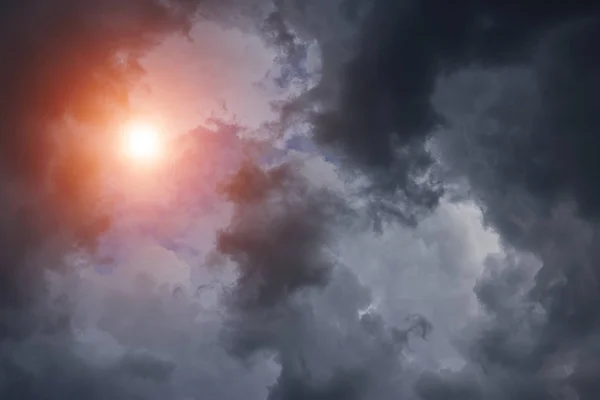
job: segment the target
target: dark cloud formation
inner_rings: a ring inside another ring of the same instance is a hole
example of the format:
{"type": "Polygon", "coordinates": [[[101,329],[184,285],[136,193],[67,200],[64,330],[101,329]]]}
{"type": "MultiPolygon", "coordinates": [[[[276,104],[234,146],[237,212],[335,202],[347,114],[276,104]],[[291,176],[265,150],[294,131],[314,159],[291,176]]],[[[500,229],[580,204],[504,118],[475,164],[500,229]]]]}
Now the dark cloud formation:
{"type": "Polygon", "coordinates": [[[433,102],[449,123],[450,129],[440,135],[442,151],[454,172],[468,177],[474,193],[480,201],[488,221],[500,234],[506,244],[534,255],[542,264],[540,269],[529,263],[510,258],[491,268],[503,271],[481,280],[477,294],[493,320],[482,323],[480,332],[471,344],[470,357],[481,365],[488,397],[501,395],[516,399],[543,398],[551,397],[589,399],[598,397],[598,388],[591,379],[598,369],[588,354],[595,354],[599,320],[595,305],[598,299],[597,205],[595,133],[600,127],[598,116],[598,57],[588,49],[600,36],[600,20],[597,14],[556,24],[543,35],[526,63],[493,71],[480,67],[468,69],[440,79],[433,102]]]}
{"type": "Polygon", "coordinates": [[[564,22],[586,17],[597,10],[597,5],[589,0],[569,3],[528,1],[515,5],[499,1],[460,1],[449,6],[441,1],[381,1],[369,2],[343,1],[320,7],[309,1],[300,6],[292,6],[290,2],[281,2],[280,14],[290,16],[289,31],[284,31],[278,23],[279,43],[293,58],[299,46],[290,38],[290,32],[315,37],[322,43],[322,79],[308,97],[316,101],[305,101],[308,96],[303,96],[295,106],[312,108],[315,102],[320,105],[311,113],[317,142],[342,151],[350,165],[369,175],[372,183],[369,189],[375,191],[378,199],[383,195],[395,194],[394,204],[403,203],[404,208],[395,208],[374,200],[377,209],[413,222],[422,214],[435,206],[443,190],[431,173],[432,157],[423,147],[433,130],[444,123],[444,119],[432,106],[430,100],[438,74],[456,70],[472,64],[492,67],[529,62],[543,36],[564,22]],[[342,28],[335,26],[328,30],[330,20],[359,25],[358,33],[345,35],[352,38],[341,42],[351,55],[335,48],[332,30],[342,28]],[[321,26],[317,9],[326,14],[321,26]],[[306,20],[296,16],[304,12],[306,20]]]}
{"type": "Polygon", "coordinates": [[[239,271],[239,277],[229,299],[234,314],[240,318],[233,321],[236,326],[232,331],[235,337],[232,341],[232,351],[244,358],[262,348],[271,346],[277,339],[277,329],[269,329],[269,322],[279,324],[276,309],[284,314],[293,313],[293,309],[286,311],[289,299],[304,290],[314,287],[322,287],[327,284],[335,262],[328,250],[335,220],[339,220],[346,211],[344,203],[328,192],[316,191],[288,163],[266,171],[252,163],[247,163],[223,185],[222,190],[226,197],[236,205],[231,224],[217,235],[217,250],[235,263],[239,271]]]}
{"type": "Polygon", "coordinates": [[[473,63],[492,66],[528,61],[544,32],[561,22],[574,20],[586,16],[597,7],[592,2],[574,2],[567,6],[556,3],[545,4],[535,1],[528,1],[517,6],[498,1],[462,1],[447,8],[443,2],[429,1],[387,2],[379,1],[374,3],[361,32],[357,53],[345,69],[339,103],[332,111],[319,114],[316,125],[318,140],[344,148],[354,160],[366,165],[389,168],[402,159],[397,149],[416,140],[420,141],[442,120],[429,101],[438,73],[473,63]]]}
{"type": "Polygon", "coordinates": [[[238,267],[237,281],[226,295],[228,315],[222,338],[227,349],[249,365],[262,354],[273,354],[282,368],[276,382],[270,389],[268,398],[273,400],[296,399],[360,399],[367,398],[392,399],[408,388],[399,372],[404,358],[403,352],[411,337],[426,339],[431,329],[430,323],[420,315],[409,316],[404,328],[388,326],[375,311],[367,311],[371,301],[369,292],[349,269],[333,256],[334,235],[340,228],[351,229],[352,213],[347,204],[328,190],[314,188],[290,163],[264,171],[253,164],[246,164],[222,187],[223,191],[235,207],[231,224],[217,235],[217,249],[238,267]]]}
{"type": "Polygon", "coordinates": [[[265,171],[250,163],[241,168],[222,189],[237,206],[230,226],[218,235],[217,250],[230,257],[237,264],[241,274],[239,288],[249,293],[238,292],[236,303],[245,308],[263,307],[276,304],[295,291],[304,287],[326,284],[332,265],[326,254],[328,238],[336,218],[340,219],[345,204],[328,193],[315,192],[293,172],[293,167],[288,164],[265,171]]]}
{"type": "MultiPolygon", "coordinates": [[[[598,36],[597,5],[591,2],[551,3],[526,2],[517,7],[500,1],[460,2],[450,7],[437,1],[403,2],[375,1],[358,35],[356,51],[346,64],[323,57],[323,79],[308,99],[321,100],[320,109],[312,114],[316,140],[342,151],[350,165],[366,173],[372,186],[365,192],[373,198],[376,213],[414,223],[419,210],[435,207],[440,192],[437,185],[426,178],[433,161],[425,146],[434,133],[446,165],[468,182],[490,225],[498,231],[505,245],[516,248],[516,253],[500,259],[487,259],[486,270],[475,289],[485,313],[471,328],[460,346],[468,365],[461,372],[424,373],[413,388],[422,399],[454,398],[479,399],[597,398],[594,382],[598,316],[594,306],[597,302],[596,167],[594,132],[598,129],[598,59],[590,49],[598,36]],[[445,79],[458,84],[446,86],[446,98],[441,91],[445,79]],[[336,87],[334,72],[342,73],[336,87]]],[[[381,399],[411,396],[391,381],[404,379],[399,353],[389,350],[404,340],[406,332],[428,332],[429,325],[421,322],[405,332],[393,334],[380,319],[348,317],[348,321],[361,321],[360,327],[332,334],[366,359],[370,370],[343,357],[336,357],[336,373],[321,381],[311,377],[310,354],[321,347],[308,340],[323,322],[312,319],[312,307],[300,308],[297,297],[305,288],[325,281],[310,268],[323,265],[306,256],[322,246],[325,236],[314,242],[304,233],[294,243],[291,260],[267,257],[264,244],[290,240],[268,213],[266,221],[245,226],[239,222],[253,220],[254,211],[234,218],[233,230],[221,237],[221,249],[240,265],[241,276],[233,294],[240,308],[253,311],[234,316],[229,337],[236,353],[246,358],[260,351],[274,351],[283,370],[270,395],[274,398],[370,398],[376,391],[381,399]],[[367,333],[376,332],[374,342],[387,350],[361,352],[367,333]],[[354,391],[349,377],[363,384],[354,391]],[[282,265],[294,269],[279,276],[282,265]]],[[[264,195],[276,179],[259,171],[242,177],[256,188],[250,191],[234,190],[239,210],[266,204],[264,195]]],[[[281,46],[293,59],[299,47],[282,24],[286,9],[283,1],[280,15],[270,17],[281,46]]],[[[303,218],[291,220],[298,229],[312,226],[303,218]]],[[[303,208],[296,205],[282,215],[293,215],[303,208]]],[[[308,25],[295,21],[300,31],[308,25]]]]}
{"type": "MultiPolygon", "coordinates": [[[[599,193],[595,176],[598,166],[596,131],[600,130],[598,76],[600,65],[595,49],[600,33],[599,5],[595,2],[539,2],[461,1],[450,4],[436,1],[373,1],[358,34],[355,50],[347,63],[327,58],[324,47],[322,80],[309,98],[321,103],[312,113],[316,141],[343,151],[349,164],[368,174],[373,186],[368,189],[378,199],[375,204],[386,204],[386,193],[400,193],[402,206],[410,210],[435,207],[440,192],[425,178],[433,161],[425,146],[434,133],[442,155],[456,177],[466,178],[490,225],[499,232],[504,243],[541,260],[541,270],[533,263],[509,257],[499,262],[502,272],[493,279],[482,279],[475,291],[488,314],[466,351],[472,364],[464,373],[424,377],[417,387],[422,398],[569,398],[590,399],[599,396],[592,379],[597,367],[588,354],[595,354],[599,319],[594,305],[598,300],[597,207],[599,193]]],[[[408,221],[411,214],[402,210],[393,213],[408,221]]],[[[313,36],[326,39],[327,35],[316,29],[313,36]]],[[[304,97],[300,99],[300,106],[314,105],[304,97]]],[[[391,202],[390,209],[396,211],[399,203],[391,202]]],[[[295,21],[300,28],[310,25],[295,21]]]]}

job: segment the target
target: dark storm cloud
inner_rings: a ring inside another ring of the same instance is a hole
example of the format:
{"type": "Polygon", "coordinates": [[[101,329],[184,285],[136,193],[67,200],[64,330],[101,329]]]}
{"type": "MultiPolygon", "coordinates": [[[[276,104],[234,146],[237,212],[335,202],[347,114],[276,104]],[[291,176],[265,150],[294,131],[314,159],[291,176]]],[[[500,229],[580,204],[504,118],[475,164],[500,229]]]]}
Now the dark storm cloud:
{"type": "MultiPolygon", "coordinates": [[[[366,193],[372,197],[374,220],[384,220],[391,215],[413,224],[423,212],[436,206],[441,187],[427,175],[433,161],[424,146],[435,130],[460,126],[464,116],[441,111],[430,102],[440,77],[475,66],[482,70],[519,68],[527,72],[508,88],[501,88],[500,101],[486,110],[500,134],[482,137],[474,153],[459,154],[454,161],[459,173],[467,176],[487,219],[509,245],[534,254],[545,264],[530,287],[533,265],[508,259],[499,262],[506,271],[494,280],[482,280],[475,290],[488,315],[464,351],[470,365],[459,374],[424,375],[415,389],[422,398],[543,398],[575,391],[581,399],[594,397],[594,386],[589,380],[595,365],[577,355],[572,375],[557,377],[553,368],[567,365],[566,357],[585,348],[573,343],[593,332],[597,317],[592,305],[597,302],[595,239],[595,226],[573,213],[563,217],[550,213],[563,199],[571,199],[582,215],[593,215],[598,193],[593,177],[597,161],[592,133],[598,128],[597,58],[590,50],[598,25],[587,19],[599,9],[595,2],[523,2],[518,5],[499,1],[461,1],[450,4],[436,0],[396,2],[382,0],[369,3],[367,16],[358,32],[350,60],[344,63],[344,51],[337,52],[326,27],[302,21],[285,1],[277,3],[280,8],[268,18],[268,35],[291,60],[304,50],[293,34],[315,37],[323,43],[322,80],[313,91],[284,111],[284,115],[318,103],[317,111],[311,111],[317,142],[341,150],[349,167],[357,167],[371,179],[366,193]],[[475,153],[481,164],[460,169],[461,163],[469,163],[475,153]]],[[[311,270],[294,260],[310,261],[292,250],[294,261],[273,263],[295,269],[283,279],[263,261],[266,247],[248,239],[257,238],[262,243],[275,243],[286,236],[278,230],[239,229],[240,223],[252,213],[238,218],[231,227],[241,237],[222,248],[241,268],[241,278],[233,293],[243,306],[261,306],[243,317],[243,329],[233,328],[242,355],[275,347],[283,356],[284,319],[266,317],[265,308],[289,315],[287,295],[296,293],[298,288],[323,284],[322,275],[305,273],[311,270]],[[263,268],[262,276],[253,269],[263,268]]],[[[293,398],[293,393],[306,393],[305,397],[335,396],[338,380],[332,379],[317,392],[305,391],[306,380],[294,363],[283,359],[279,385],[271,392],[274,398],[293,398]]],[[[257,180],[259,190],[239,194],[238,199],[251,204],[264,201],[263,188],[269,188],[268,179],[257,180]]],[[[355,23],[362,8],[353,1],[354,12],[342,13],[344,2],[334,2],[339,8],[331,14],[355,23]]],[[[480,105],[469,92],[459,95],[477,109],[480,105]]],[[[297,7],[308,14],[317,4],[308,1],[297,7]]],[[[444,144],[449,148],[462,146],[451,135],[444,144]]],[[[322,238],[297,252],[313,251],[322,238]]],[[[357,370],[341,369],[342,377],[357,370]]],[[[384,394],[393,397],[393,390],[384,394]]]]}
{"type": "Polygon", "coordinates": [[[274,355],[281,368],[278,378],[269,391],[269,399],[360,399],[372,396],[382,399],[394,398],[400,389],[399,376],[404,350],[412,338],[427,339],[431,329],[430,322],[418,315],[410,316],[403,328],[388,326],[375,311],[365,312],[371,301],[369,291],[346,266],[333,256],[334,234],[341,229],[351,229],[353,215],[346,202],[327,190],[314,188],[299,172],[293,163],[264,170],[252,164],[245,164],[221,189],[235,207],[230,225],[217,235],[217,250],[236,264],[238,274],[235,283],[226,294],[227,318],[222,338],[227,350],[250,365],[266,353],[274,355]]]}
{"type": "Polygon", "coordinates": [[[482,322],[480,334],[471,344],[471,358],[485,370],[485,383],[491,395],[500,393],[514,399],[544,398],[548,397],[590,399],[598,397],[598,388],[590,377],[598,372],[598,365],[587,355],[595,353],[600,317],[595,306],[598,300],[598,205],[596,133],[600,129],[598,84],[599,58],[590,49],[600,36],[600,17],[596,14],[555,25],[543,35],[529,61],[518,68],[505,68],[492,71],[477,67],[441,79],[434,102],[448,120],[449,130],[440,134],[444,154],[455,172],[466,175],[484,210],[487,221],[499,232],[506,244],[531,253],[542,262],[541,268],[507,259],[502,264],[503,273],[478,284],[477,293],[493,321],[482,322]]]}
{"type": "Polygon", "coordinates": [[[600,38],[600,15],[568,24],[555,30],[545,41],[539,55],[540,93],[543,119],[536,128],[534,140],[544,145],[538,151],[542,159],[538,165],[532,166],[531,186],[536,183],[536,196],[541,197],[557,198],[566,194],[574,196],[581,211],[586,215],[597,217],[600,198],[600,187],[596,184],[595,171],[600,166],[595,150],[599,144],[596,134],[600,125],[600,101],[598,73],[600,69],[600,57],[594,50],[594,45],[600,38]]]}
{"type": "MultiPolygon", "coordinates": [[[[231,317],[224,335],[227,349],[242,359],[250,359],[256,352],[277,350],[292,324],[297,326],[299,336],[306,323],[304,313],[289,302],[294,295],[313,287],[322,287],[328,283],[335,261],[327,251],[335,221],[342,217],[344,204],[333,195],[325,191],[317,191],[289,164],[265,170],[249,161],[223,184],[221,191],[235,206],[230,225],[219,233],[217,239],[217,250],[236,264],[238,271],[237,281],[227,297],[231,317]]],[[[282,366],[281,382],[286,380],[288,366],[282,366]]]]}
{"type": "MultiPolygon", "coordinates": [[[[278,23],[280,43],[292,55],[298,46],[290,38],[291,31],[315,37],[322,43],[322,79],[309,97],[319,103],[319,111],[312,112],[316,140],[322,144],[342,150],[347,163],[370,176],[378,199],[384,194],[396,194],[395,203],[405,203],[405,208],[384,207],[380,201],[375,201],[376,209],[384,210],[405,220],[414,221],[419,215],[435,206],[442,192],[439,183],[428,173],[433,159],[423,147],[432,130],[445,122],[432,106],[430,100],[437,75],[473,64],[489,67],[528,62],[544,34],[561,23],[584,17],[597,8],[594,2],[572,2],[568,3],[527,1],[515,5],[500,1],[458,1],[449,5],[443,1],[379,1],[371,2],[343,1],[330,3],[338,9],[332,13],[329,6],[322,6],[322,12],[330,12],[322,20],[344,21],[361,25],[354,38],[343,44],[353,54],[346,64],[344,53],[336,50],[325,22],[319,27],[318,11],[308,12],[311,8],[320,9],[313,2],[305,1],[296,13],[306,12],[306,22],[294,17],[293,6],[281,1],[281,13],[290,15],[292,29],[284,31],[278,23]]],[[[309,107],[314,103],[303,96],[295,106],[309,107]]]]}
{"type": "MultiPolygon", "coordinates": [[[[534,266],[509,259],[500,262],[506,272],[496,280],[484,281],[475,289],[491,320],[481,322],[479,335],[467,346],[472,368],[463,374],[423,378],[417,387],[422,398],[509,398],[520,399],[577,396],[581,399],[597,398],[597,388],[590,380],[598,368],[584,353],[594,352],[599,316],[594,306],[598,301],[597,215],[600,191],[596,177],[598,166],[596,133],[600,130],[599,59],[595,48],[600,36],[599,5],[595,1],[549,2],[462,1],[450,3],[435,0],[395,2],[382,0],[369,3],[371,7],[359,31],[354,54],[347,63],[327,57],[332,45],[324,40],[322,79],[310,96],[300,98],[298,106],[312,106],[311,100],[318,102],[318,111],[312,112],[316,141],[343,151],[348,164],[367,174],[373,184],[367,193],[372,193],[381,216],[395,215],[413,222],[412,211],[433,208],[440,193],[436,183],[424,178],[433,162],[424,145],[434,132],[441,131],[442,153],[452,153],[451,167],[461,176],[466,176],[487,220],[501,235],[504,243],[539,258],[543,265],[529,287],[534,266]],[[441,108],[430,101],[442,76],[475,78],[483,70],[483,87],[465,84],[447,88],[452,93],[441,108]],[[387,202],[390,192],[399,195],[395,202],[387,202]],[[451,135],[446,130],[467,131],[451,135]],[[500,79],[496,87],[488,81],[500,79]]],[[[314,35],[318,39],[330,38],[316,28],[314,35]]],[[[295,21],[300,28],[311,25],[295,21]]]]}
{"type": "MultiPolygon", "coordinates": [[[[597,210],[595,172],[598,166],[594,133],[600,127],[597,85],[597,74],[600,64],[595,54],[588,51],[588,46],[600,37],[597,18],[569,24],[554,31],[545,39],[534,63],[528,68],[508,70],[494,74],[476,70],[455,77],[458,84],[453,90],[469,92],[473,98],[457,106],[447,106],[448,99],[438,98],[439,106],[446,111],[451,123],[460,128],[461,120],[470,120],[472,125],[462,138],[451,134],[443,140],[456,168],[467,173],[476,192],[483,202],[488,220],[498,229],[506,241],[520,248],[542,254],[545,262],[562,270],[569,269],[575,275],[595,269],[596,255],[592,250],[595,239],[597,210]],[[458,151],[472,151],[477,160],[462,157],[458,151]],[[486,91],[493,91],[492,98],[485,100],[486,91]],[[494,88],[493,79],[498,82],[494,88]]],[[[549,273],[544,273],[545,280],[552,280],[549,273]]]]}
{"type": "Polygon", "coordinates": [[[361,32],[357,53],[345,68],[339,102],[333,110],[319,115],[316,124],[318,137],[322,142],[342,146],[353,159],[368,166],[391,167],[399,156],[395,150],[415,140],[421,141],[442,119],[429,103],[437,74],[473,63],[489,66],[528,61],[542,33],[559,23],[586,16],[597,7],[590,2],[572,2],[567,6],[555,2],[547,4],[535,1],[522,2],[518,7],[499,1],[460,1],[447,6],[445,2],[435,0],[397,2],[375,1],[361,32]]]}
{"type": "Polygon", "coordinates": [[[217,250],[230,258],[238,266],[240,275],[238,289],[234,295],[234,303],[243,309],[251,309],[274,306],[301,288],[324,285],[327,281],[334,263],[326,250],[336,222],[341,222],[343,216],[349,212],[342,201],[326,191],[313,189],[307,181],[296,172],[292,163],[266,170],[248,162],[223,187],[223,193],[236,205],[230,226],[219,233],[217,241],[217,250]]]}
{"type": "Polygon", "coordinates": [[[359,373],[351,374],[353,373],[340,372],[324,385],[320,387],[315,387],[307,384],[306,379],[301,379],[296,376],[287,376],[287,370],[284,370],[274,387],[270,390],[268,400],[303,400],[307,399],[316,400],[331,400],[342,399],[357,400],[361,398],[361,387],[364,383],[363,375],[359,373]]]}

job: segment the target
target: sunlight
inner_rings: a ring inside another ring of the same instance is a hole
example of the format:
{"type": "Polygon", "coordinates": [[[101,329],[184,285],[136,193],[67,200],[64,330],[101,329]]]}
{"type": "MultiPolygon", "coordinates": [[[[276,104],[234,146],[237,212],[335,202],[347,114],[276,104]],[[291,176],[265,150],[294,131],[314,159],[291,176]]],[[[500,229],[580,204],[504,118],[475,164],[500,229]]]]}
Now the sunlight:
{"type": "Polygon", "coordinates": [[[136,121],[125,126],[123,134],[123,151],[128,158],[137,163],[142,163],[146,164],[155,162],[161,155],[163,144],[163,138],[158,128],[150,123],[140,121],[136,121]]]}

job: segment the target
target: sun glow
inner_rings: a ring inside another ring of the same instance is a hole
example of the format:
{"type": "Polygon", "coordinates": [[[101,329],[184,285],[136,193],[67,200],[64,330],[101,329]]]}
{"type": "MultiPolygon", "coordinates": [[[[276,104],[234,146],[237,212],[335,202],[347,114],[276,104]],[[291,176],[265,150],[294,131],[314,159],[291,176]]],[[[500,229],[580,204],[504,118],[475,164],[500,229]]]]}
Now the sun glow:
{"type": "Polygon", "coordinates": [[[163,143],[163,138],[158,128],[150,123],[138,121],[127,124],[123,131],[123,151],[126,156],[137,163],[153,163],[161,156],[163,143]]]}

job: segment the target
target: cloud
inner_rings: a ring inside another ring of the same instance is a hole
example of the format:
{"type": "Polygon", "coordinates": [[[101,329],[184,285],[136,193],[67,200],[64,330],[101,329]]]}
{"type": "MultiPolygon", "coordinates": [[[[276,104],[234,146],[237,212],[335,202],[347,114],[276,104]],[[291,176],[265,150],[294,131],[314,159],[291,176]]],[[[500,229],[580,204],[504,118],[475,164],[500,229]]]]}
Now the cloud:
{"type": "MultiPolygon", "coordinates": [[[[2,14],[0,52],[4,61],[0,70],[0,82],[4,88],[0,97],[0,121],[1,173],[4,189],[2,199],[6,223],[14,233],[2,235],[2,280],[7,289],[2,291],[3,301],[16,305],[30,300],[28,292],[43,275],[31,259],[33,249],[45,246],[47,237],[65,234],[77,243],[89,244],[106,228],[108,216],[103,209],[100,189],[104,162],[109,155],[105,150],[108,141],[106,131],[127,107],[127,89],[131,81],[141,73],[136,57],[166,34],[185,30],[189,24],[188,15],[193,9],[193,2],[183,2],[169,7],[158,1],[92,2],[65,0],[50,4],[39,1],[26,1],[15,4],[4,2],[0,8],[2,14]]],[[[61,241],[54,238],[53,250],[61,241]]],[[[47,265],[54,262],[46,259],[47,265]]]]}
{"type": "Polygon", "coordinates": [[[131,0],[94,2],[71,0],[0,2],[0,84],[3,88],[0,98],[0,181],[2,185],[0,235],[0,307],[3,311],[0,320],[1,365],[0,396],[4,398],[130,398],[135,395],[149,398],[166,395],[155,383],[169,378],[169,365],[153,355],[147,357],[127,356],[105,367],[97,367],[77,354],[72,324],[75,312],[71,302],[74,289],[70,288],[54,298],[48,271],[53,269],[70,270],[66,255],[78,248],[92,249],[98,236],[107,229],[111,210],[102,197],[102,183],[111,161],[110,132],[127,112],[129,87],[143,72],[138,63],[138,57],[167,35],[187,31],[192,20],[197,2],[187,1],[168,2],[131,0]]]}
{"type": "MultiPolygon", "coordinates": [[[[291,2],[281,2],[279,11],[282,16],[290,15],[285,37],[295,33],[300,38],[316,39],[321,46],[322,61],[320,81],[309,93],[301,96],[288,109],[292,115],[304,111],[313,123],[315,140],[343,152],[346,163],[369,177],[377,197],[394,193],[393,204],[403,203],[405,207],[391,207],[380,201],[375,201],[375,209],[384,215],[394,215],[410,222],[436,206],[443,189],[430,170],[434,159],[424,147],[432,132],[445,122],[430,101],[438,75],[476,64],[488,67],[528,63],[544,33],[565,21],[572,21],[586,16],[595,8],[587,2],[542,6],[530,0],[517,9],[496,1],[464,2],[448,7],[436,0],[399,2],[382,0],[374,2],[332,2],[322,6],[310,1],[295,8],[291,2]]],[[[289,42],[282,39],[279,44],[284,47],[289,42]]]]}
{"type": "Polygon", "coordinates": [[[515,398],[543,397],[554,393],[565,398],[571,395],[581,399],[597,397],[597,388],[590,383],[588,374],[597,367],[584,355],[592,351],[598,316],[592,305],[597,299],[597,237],[596,184],[591,175],[596,162],[592,132],[600,126],[597,117],[597,93],[593,90],[598,63],[585,49],[598,36],[597,17],[565,22],[546,33],[541,39],[537,50],[526,65],[491,70],[479,67],[465,70],[440,79],[432,102],[448,121],[450,129],[440,132],[439,141],[442,155],[457,175],[466,176],[484,211],[486,219],[500,234],[504,244],[536,258],[537,262],[522,262],[523,256],[504,259],[493,279],[483,279],[476,289],[481,302],[487,308],[489,320],[480,321],[480,332],[469,345],[473,362],[482,366],[484,386],[490,396],[498,394],[515,398]]]}
{"type": "Polygon", "coordinates": [[[248,164],[240,169],[223,188],[224,193],[236,206],[230,226],[219,233],[217,240],[217,249],[236,263],[240,271],[239,286],[240,291],[235,294],[236,302],[243,308],[263,307],[276,304],[303,287],[318,286],[326,283],[333,264],[327,253],[327,243],[335,222],[346,212],[344,203],[325,190],[314,190],[295,173],[293,167],[287,164],[264,171],[256,165],[248,164]]]}
{"type": "Polygon", "coordinates": [[[342,396],[349,398],[392,398],[400,391],[407,390],[401,386],[408,379],[399,373],[406,358],[403,352],[411,339],[430,337],[431,324],[421,315],[410,315],[401,326],[388,325],[375,308],[371,309],[371,292],[335,253],[335,240],[343,229],[356,230],[356,214],[336,193],[306,180],[299,169],[290,163],[264,170],[250,164],[243,166],[222,189],[235,207],[230,225],[219,233],[216,248],[237,267],[237,279],[223,297],[227,306],[222,336],[225,347],[233,355],[249,365],[257,365],[263,357],[274,356],[280,366],[280,373],[269,394],[269,399],[312,398],[327,399],[342,396]]]}
{"type": "MultiPolygon", "coordinates": [[[[587,380],[594,367],[583,354],[592,347],[586,338],[595,337],[598,318],[591,305],[597,303],[596,241],[598,192],[593,174],[597,169],[594,133],[599,125],[597,78],[598,60],[588,49],[598,36],[597,6],[584,2],[543,6],[536,2],[526,2],[518,8],[497,1],[465,2],[448,7],[436,1],[406,2],[377,1],[355,22],[353,31],[338,44],[350,52],[348,59],[333,51],[334,45],[326,41],[321,51],[339,56],[335,61],[322,56],[321,80],[315,89],[290,106],[290,114],[306,112],[313,122],[315,139],[321,144],[341,150],[347,166],[366,174],[377,214],[384,220],[394,216],[411,223],[439,204],[440,188],[430,172],[435,159],[427,146],[433,142],[453,178],[466,179],[467,187],[483,210],[486,222],[499,233],[504,246],[519,253],[519,259],[530,254],[541,262],[518,262],[508,257],[500,262],[506,275],[493,282],[482,283],[475,289],[487,312],[479,322],[481,331],[468,346],[467,380],[460,375],[421,380],[418,392],[427,399],[455,392],[470,398],[542,398],[553,393],[593,399],[595,387],[587,380]],[[561,362],[570,371],[558,378],[546,371],[561,362]],[[506,288],[509,282],[520,287],[518,295],[506,288]]],[[[297,14],[288,32],[298,32],[298,37],[330,38],[304,20],[297,14]]],[[[351,25],[353,20],[338,9],[334,14],[351,25]]],[[[304,17],[315,11],[306,5],[304,17]]],[[[281,12],[285,15],[286,3],[282,1],[281,12]]]]}
{"type": "MultiPolygon", "coordinates": [[[[283,119],[307,115],[319,145],[332,147],[343,165],[335,172],[358,179],[330,190],[315,180],[335,182],[337,175],[287,160],[267,169],[247,162],[220,189],[233,206],[231,222],[216,235],[216,257],[172,257],[193,285],[167,288],[162,270],[144,278],[142,263],[152,264],[173,253],[161,247],[126,269],[139,272],[110,280],[71,267],[64,254],[93,243],[108,222],[98,187],[109,157],[100,143],[119,112],[127,109],[127,91],[142,72],[138,58],[166,35],[188,30],[198,2],[181,0],[168,7],[161,1],[109,1],[98,3],[64,0],[52,7],[33,0],[2,6],[0,52],[8,61],[0,66],[0,105],[2,200],[2,316],[0,320],[2,367],[0,394],[8,398],[211,398],[330,399],[545,398],[551,395],[596,398],[597,352],[597,199],[594,131],[598,124],[597,61],[584,46],[599,34],[591,18],[592,6],[579,2],[541,7],[531,0],[518,8],[499,1],[444,3],[436,0],[416,2],[362,1],[250,2],[202,3],[202,16],[258,33],[279,51],[281,85],[314,78],[305,60],[315,40],[321,53],[318,84],[283,108],[283,119]],[[492,258],[472,250],[480,243],[451,215],[433,167],[449,169],[448,182],[460,181],[482,210],[486,222],[499,234],[503,250],[492,258]],[[361,201],[379,225],[384,244],[340,250],[339,241],[361,238],[361,201]],[[225,274],[233,269],[235,276],[213,285],[196,278],[198,263],[225,274]],[[393,218],[416,228],[392,235],[393,218]],[[220,299],[207,306],[198,298],[205,288],[220,299]],[[54,264],[66,267],[60,274],[47,272],[54,264]],[[483,258],[484,275],[474,279],[483,258]],[[443,337],[459,332],[460,340],[443,337]],[[481,308],[472,310],[475,295],[481,308]]],[[[193,146],[181,163],[186,173],[172,179],[177,205],[186,211],[196,194],[210,191],[218,179],[198,166],[211,167],[213,153],[236,147],[223,135],[204,148],[193,146]]],[[[163,210],[156,215],[185,219],[194,215],[163,210]]],[[[180,228],[175,222],[165,235],[180,228]]]]}

